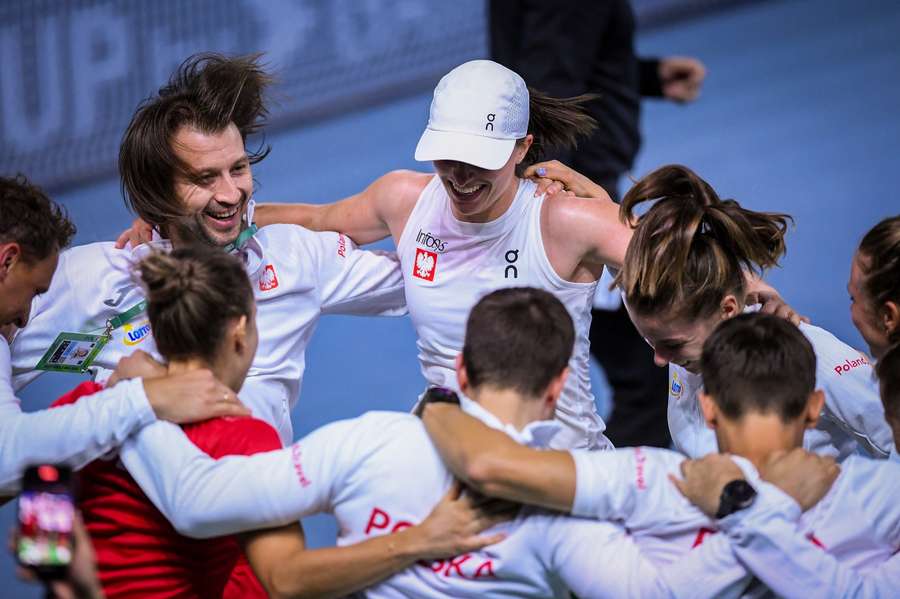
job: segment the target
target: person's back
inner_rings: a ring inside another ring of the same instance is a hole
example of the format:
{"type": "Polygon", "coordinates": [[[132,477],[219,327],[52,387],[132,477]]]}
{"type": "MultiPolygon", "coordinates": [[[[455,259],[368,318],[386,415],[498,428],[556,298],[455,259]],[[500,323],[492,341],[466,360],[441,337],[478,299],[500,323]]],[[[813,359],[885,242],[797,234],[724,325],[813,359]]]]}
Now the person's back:
{"type": "MultiPolygon", "coordinates": [[[[139,595],[159,597],[265,597],[266,593],[252,572],[237,538],[233,535],[214,539],[191,539],[180,535],[150,501],[114,456],[91,462],[78,473],[79,508],[96,554],[99,577],[106,597],[125,597],[139,595]]],[[[267,423],[251,418],[217,418],[183,427],[188,437],[202,450],[215,459],[230,455],[247,455],[281,447],[277,434],[267,423]]],[[[102,389],[97,383],[85,382],[55,402],[53,407],[71,404],[102,389]]]]}
{"type": "MultiPolygon", "coordinates": [[[[328,451],[332,458],[328,464],[329,488],[319,502],[322,508],[333,513],[339,524],[338,545],[356,543],[374,536],[390,534],[422,521],[453,481],[417,417],[403,413],[371,412],[361,417],[326,425],[296,445],[298,476],[305,476],[302,456],[323,454],[310,448],[340,440],[340,449],[328,451]]],[[[491,531],[507,534],[504,540],[480,551],[430,563],[422,562],[359,594],[369,598],[442,597],[450,598],[511,596],[522,597],[569,597],[569,585],[578,581],[603,580],[602,569],[610,565],[590,551],[599,544],[629,543],[625,530],[610,523],[569,518],[561,514],[523,507],[513,520],[495,526],[491,531]]],[[[478,405],[464,400],[465,409],[486,423],[501,428],[531,445],[544,446],[560,428],[558,423],[546,421],[530,424],[518,435],[478,405]]],[[[609,570],[609,577],[622,574],[609,570]]]]}

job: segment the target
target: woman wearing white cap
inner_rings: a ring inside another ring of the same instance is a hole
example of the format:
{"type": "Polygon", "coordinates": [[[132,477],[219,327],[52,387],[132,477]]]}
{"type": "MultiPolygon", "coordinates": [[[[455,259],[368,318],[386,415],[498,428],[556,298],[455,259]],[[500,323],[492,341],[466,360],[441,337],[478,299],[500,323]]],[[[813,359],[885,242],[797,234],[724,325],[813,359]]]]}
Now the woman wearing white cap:
{"type": "Polygon", "coordinates": [[[588,375],[590,310],[594,289],[605,264],[620,265],[632,232],[617,220],[618,207],[609,199],[560,198],[552,203],[535,196],[535,183],[518,177],[517,170],[538,161],[545,145],[573,145],[578,137],[592,130],[594,122],[579,109],[585,98],[555,100],[529,90],[520,76],[495,62],[479,60],[460,65],[441,79],[435,90],[428,123],[416,150],[416,160],[433,161],[436,174],[397,171],[386,174],[357,195],[329,205],[260,205],[257,221],[298,223],[315,230],[340,230],[362,245],[391,235],[396,243],[406,283],[407,303],[416,328],[422,372],[430,384],[455,387],[455,360],[462,347],[466,315],[481,296],[501,287],[534,286],[553,292],[566,306],[576,323],[577,340],[568,381],[556,415],[566,427],[561,445],[600,448],[610,445],[603,434],[605,426],[595,408],[588,375]]]}

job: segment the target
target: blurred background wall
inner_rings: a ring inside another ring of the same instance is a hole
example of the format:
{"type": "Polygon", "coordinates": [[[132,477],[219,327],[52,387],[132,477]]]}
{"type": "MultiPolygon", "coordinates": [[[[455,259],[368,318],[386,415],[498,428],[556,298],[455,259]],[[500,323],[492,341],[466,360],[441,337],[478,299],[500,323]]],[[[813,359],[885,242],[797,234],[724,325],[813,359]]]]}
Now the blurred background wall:
{"type": "MultiPolygon", "coordinates": [[[[182,59],[195,51],[264,52],[282,81],[267,140],[273,153],[255,168],[257,201],[330,201],[354,193],[386,171],[402,167],[430,171],[430,164],[416,163],[411,156],[426,119],[431,89],[441,75],[460,62],[487,55],[483,1],[430,2],[425,0],[233,0],[182,2],[6,0],[0,3],[0,174],[25,173],[66,206],[79,228],[76,244],[113,239],[130,221],[115,175],[115,155],[122,132],[138,101],[152,93],[182,59]]],[[[790,212],[796,219],[783,265],[768,277],[796,307],[852,345],[865,349],[849,318],[846,284],[852,253],[861,235],[883,217],[900,212],[893,176],[900,171],[900,3],[893,0],[802,0],[757,2],[637,0],[639,54],[698,56],[709,68],[701,99],[689,106],[644,102],[643,149],[633,173],[636,177],[664,163],[685,163],[710,181],[723,197],[733,197],[749,207],[790,212]]],[[[418,370],[412,327],[407,319],[324,318],[308,352],[307,375],[294,419],[297,436],[336,418],[353,417],[368,409],[408,410],[425,384],[418,370]]],[[[45,375],[21,393],[24,409],[39,409],[78,381],[70,375],[45,375]]],[[[12,556],[0,556],[0,597],[40,597],[40,590],[15,581],[12,556]]],[[[306,520],[312,545],[333,544],[335,527],[329,516],[306,520]]],[[[0,508],[0,534],[13,527],[14,502],[0,508]]],[[[600,409],[608,410],[601,372],[594,372],[600,409]]]]}

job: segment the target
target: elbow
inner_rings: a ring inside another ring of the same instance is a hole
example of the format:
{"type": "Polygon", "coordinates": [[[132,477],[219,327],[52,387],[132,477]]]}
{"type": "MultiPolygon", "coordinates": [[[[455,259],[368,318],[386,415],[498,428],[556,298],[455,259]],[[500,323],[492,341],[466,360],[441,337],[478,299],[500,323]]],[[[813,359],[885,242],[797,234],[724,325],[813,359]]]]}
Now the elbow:
{"type": "Polygon", "coordinates": [[[484,495],[493,497],[502,496],[506,486],[505,469],[502,458],[488,453],[484,453],[466,461],[462,469],[462,477],[465,483],[474,490],[484,495]]]}

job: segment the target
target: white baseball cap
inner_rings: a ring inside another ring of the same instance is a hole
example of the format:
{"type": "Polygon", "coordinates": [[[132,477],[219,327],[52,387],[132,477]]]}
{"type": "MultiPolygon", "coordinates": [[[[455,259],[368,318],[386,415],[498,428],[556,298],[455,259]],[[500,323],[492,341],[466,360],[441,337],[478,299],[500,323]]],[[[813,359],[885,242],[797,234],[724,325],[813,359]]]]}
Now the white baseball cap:
{"type": "Polygon", "coordinates": [[[490,60],[474,60],[456,67],[441,79],[435,89],[426,128],[420,139],[415,152],[415,159],[419,161],[452,160],[468,163],[488,170],[497,170],[503,167],[511,155],[516,142],[527,135],[529,116],[529,94],[524,80],[512,70],[490,60]]]}

